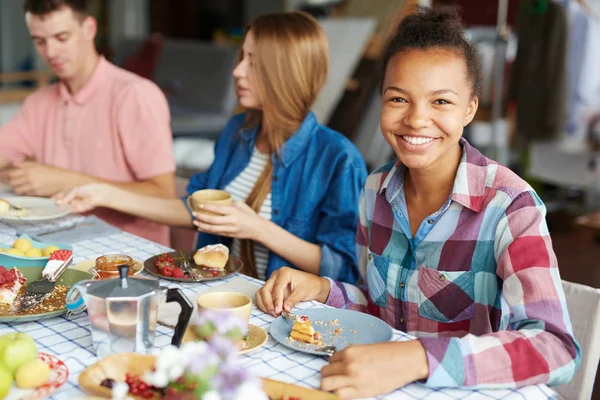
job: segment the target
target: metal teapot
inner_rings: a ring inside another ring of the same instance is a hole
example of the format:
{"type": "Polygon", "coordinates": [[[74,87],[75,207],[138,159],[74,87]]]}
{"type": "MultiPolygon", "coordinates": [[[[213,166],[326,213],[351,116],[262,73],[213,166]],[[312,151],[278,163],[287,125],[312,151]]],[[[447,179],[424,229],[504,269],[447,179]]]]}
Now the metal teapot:
{"type": "Polygon", "coordinates": [[[72,287],[67,295],[66,304],[69,314],[75,314],[81,312],[87,307],[88,313],[91,323],[91,334],[96,352],[99,357],[104,357],[110,354],[127,352],[148,353],[153,349],[155,338],[159,304],[176,301],[182,308],[172,339],[171,344],[179,346],[191,317],[193,309],[193,305],[179,289],[161,287],[158,280],[145,278],[128,277],[129,266],[122,264],[119,268],[119,278],[103,280],[88,280],[79,282],[72,287]]]}

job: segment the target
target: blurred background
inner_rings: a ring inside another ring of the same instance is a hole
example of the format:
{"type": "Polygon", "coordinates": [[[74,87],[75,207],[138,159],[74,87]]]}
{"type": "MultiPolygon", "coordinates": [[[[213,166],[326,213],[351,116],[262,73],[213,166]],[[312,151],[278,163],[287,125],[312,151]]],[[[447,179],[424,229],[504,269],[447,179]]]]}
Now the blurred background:
{"type": "MultiPolygon", "coordinates": [[[[548,207],[548,220],[563,279],[600,288],[600,216],[600,165],[600,0],[203,0],[95,0],[92,5],[100,26],[96,44],[101,52],[116,64],[156,82],[164,91],[170,103],[175,154],[180,178],[189,177],[193,172],[206,170],[213,160],[213,144],[226,122],[237,109],[231,73],[245,24],[256,16],[269,12],[303,9],[318,17],[330,41],[331,57],[330,75],[313,109],[321,122],[343,133],[357,145],[371,170],[394,157],[379,131],[380,96],[377,89],[381,56],[387,39],[397,23],[418,4],[435,7],[455,5],[460,7],[469,38],[477,47],[484,73],[484,86],[476,119],[465,131],[464,136],[486,155],[508,166],[534,186],[548,207]],[[560,27],[548,11],[551,2],[561,5],[569,23],[560,27]],[[542,35],[530,28],[532,19],[543,20],[550,35],[542,35]]],[[[0,0],[0,125],[5,124],[16,112],[25,98],[38,87],[52,81],[45,65],[37,56],[26,28],[20,0],[0,0]]]]}

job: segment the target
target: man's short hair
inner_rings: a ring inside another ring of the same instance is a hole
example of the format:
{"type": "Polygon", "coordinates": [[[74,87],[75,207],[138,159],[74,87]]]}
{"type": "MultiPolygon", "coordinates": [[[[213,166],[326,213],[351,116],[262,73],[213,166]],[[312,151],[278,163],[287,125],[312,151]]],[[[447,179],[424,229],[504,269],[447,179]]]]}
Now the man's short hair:
{"type": "Polygon", "coordinates": [[[91,15],[89,4],[89,0],[25,0],[24,5],[24,9],[25,13],[30,13],[39,16],[44,16],[50,13],[58,10],[64,7],[70,8],[72,11],[83,19],[84,18],[91,15]]]}

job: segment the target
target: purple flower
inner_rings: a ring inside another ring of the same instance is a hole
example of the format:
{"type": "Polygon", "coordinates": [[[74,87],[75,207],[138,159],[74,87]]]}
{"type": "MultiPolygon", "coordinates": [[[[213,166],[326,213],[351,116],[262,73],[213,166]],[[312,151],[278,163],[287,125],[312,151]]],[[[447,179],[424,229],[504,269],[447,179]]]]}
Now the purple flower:
{"type": "Polygon", "coordinates": [[[237,354],[237,349],[233,343],[228,339],[221,336],[214,336],[209,343],[211,347],[222,359],[226,359],[233,354],[237,354]]]}
{"type": "Polygon", "coordinates": [[[202,374],[209,368],[214,367],[219,365],[221,361],[219,356],[214,352],[209,352],[201,356],[190,359],[186,367],[187,372],[194,374],[202,374]]]}

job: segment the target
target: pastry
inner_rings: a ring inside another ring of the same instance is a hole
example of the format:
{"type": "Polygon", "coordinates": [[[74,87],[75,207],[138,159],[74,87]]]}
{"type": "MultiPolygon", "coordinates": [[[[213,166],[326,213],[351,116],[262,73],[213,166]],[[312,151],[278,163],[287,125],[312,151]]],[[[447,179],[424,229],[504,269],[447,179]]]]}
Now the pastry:
{"type": "Polygon", "coordinates": [[[4,304],[11,306],[15,300],[19,291],[26,281],[26,278],[22,274],[16,267],[9,270],[2,266],[0,266],[0,304],[4,304]]]}
{"type": "Polygon", "coordinates": [[[212,245],[208,245],[197,250],[197,251],[193,257],[195,264],[201,267],[213,269],[223,270],[227,263],[229,256],[229,249],[225,246],[221,244],[216,244],[212,245]]]}
{"type": "Polygon", "coordinates": [[[1,199],[0,200],[0,213],[8,213],[10,210],[10,204],[8,201],[1,199]]]}
{"type": "Polygon", "coordinates": [[[315,331],[311,322],[306,316],[302,316],[297,318],[294,322],[292,330],[290,334],[290,339],[301,342],[318,345],[322,345],[323,343],[321,334],[315,331]]]}

